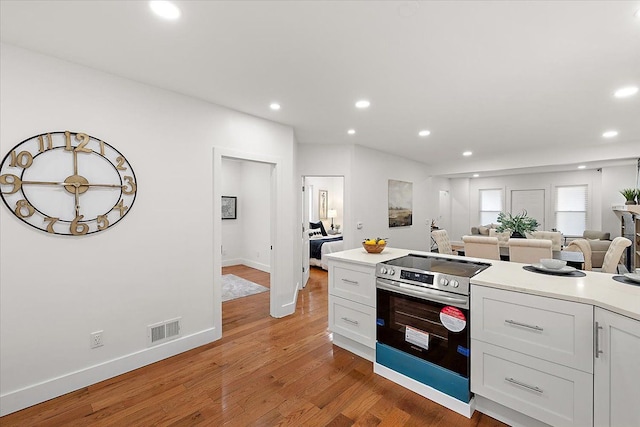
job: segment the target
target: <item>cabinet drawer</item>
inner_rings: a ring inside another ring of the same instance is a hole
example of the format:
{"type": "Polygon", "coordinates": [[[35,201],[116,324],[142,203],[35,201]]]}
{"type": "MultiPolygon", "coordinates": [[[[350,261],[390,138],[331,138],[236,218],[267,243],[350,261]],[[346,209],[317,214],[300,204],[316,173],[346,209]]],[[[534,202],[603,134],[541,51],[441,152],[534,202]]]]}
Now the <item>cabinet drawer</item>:
{"type": "Polygon", "coordinates": [[[589,305],[473,285],[471,293],[471,337],[476,339],[590,373],[593,373],[593,307],[589,305]]]}
{"type": "Polygon", "coordinates": [[[592,414],[593,410],[593,375],[584,372],[542,360],[473,339],[471,345],[471,390],[475,393],[553,426],[593,426],[592,414]]]}
{"type": "Polygon", "coordinates": [[[330,296],[329,301],[329,329],[333,332],[344,336],[360,343],[375,350],[375,335],[376,331],[375,326],[375,309],[366,305],[357,303],[340,297],[330,296]]]}
{"type": "Polygon", "coordinates": [[[376,290],[375,277],[375,267],[330,262],[329,273],[329,293],[364,304],[375,307],[376,290]]]}

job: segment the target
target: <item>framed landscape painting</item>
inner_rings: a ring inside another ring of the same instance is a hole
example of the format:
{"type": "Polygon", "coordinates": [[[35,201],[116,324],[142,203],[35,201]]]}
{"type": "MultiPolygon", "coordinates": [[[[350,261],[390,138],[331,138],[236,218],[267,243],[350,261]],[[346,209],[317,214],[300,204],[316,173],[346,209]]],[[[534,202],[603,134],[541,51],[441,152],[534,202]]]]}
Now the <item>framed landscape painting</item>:
{"type": "Polygon", "coordinates": [[[412,226],[412,183],[408,182],[393,180],[388,180],[388,209],[389,227],[395,227],[412,226]]]}

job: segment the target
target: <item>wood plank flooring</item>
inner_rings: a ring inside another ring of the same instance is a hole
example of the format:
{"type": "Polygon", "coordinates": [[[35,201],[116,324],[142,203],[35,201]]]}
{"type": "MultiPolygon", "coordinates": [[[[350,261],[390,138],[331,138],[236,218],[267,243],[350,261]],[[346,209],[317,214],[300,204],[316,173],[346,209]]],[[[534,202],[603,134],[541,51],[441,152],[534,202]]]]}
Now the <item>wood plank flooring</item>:
{"type": "MultiPolygon", "coordinates": [[[[269,316],[269,292],[258,294],[223,303],[223,338],[215,342],[0,418],[1,426],[342,426],[424,426],[489,427],[506,425],[478,412],[468,419],[374,374],[371,363],[332,344],[327,319],[328,301],[326,272],[312,267],[310,282],[299,294],[296,314],[276,320],[269,316]]],[[[244,266],[223,267],[223,274],[234,274],[264,286],[269,286],[269,274],[244,266]]]]}

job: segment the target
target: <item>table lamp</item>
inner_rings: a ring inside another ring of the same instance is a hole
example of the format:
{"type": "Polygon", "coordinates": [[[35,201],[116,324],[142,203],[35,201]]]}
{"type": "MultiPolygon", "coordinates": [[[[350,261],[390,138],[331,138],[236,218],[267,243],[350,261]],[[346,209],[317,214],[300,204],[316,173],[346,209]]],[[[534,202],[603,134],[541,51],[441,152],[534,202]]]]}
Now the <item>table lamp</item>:
{"type": "Polygon", "coordinates": [[[334,230],[334,218],[338,217],[337,216],[337,210],[333,209],[329,209],[327,214],[328,218],[331,218],[331,229],[334,230]]]}

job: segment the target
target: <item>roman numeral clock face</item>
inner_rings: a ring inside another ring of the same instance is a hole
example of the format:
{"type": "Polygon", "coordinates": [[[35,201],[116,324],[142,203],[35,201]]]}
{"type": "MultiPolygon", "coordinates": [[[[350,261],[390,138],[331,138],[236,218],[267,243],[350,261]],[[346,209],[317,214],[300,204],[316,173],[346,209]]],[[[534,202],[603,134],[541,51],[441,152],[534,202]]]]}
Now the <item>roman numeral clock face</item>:
{"type": "Polygon", "coordinates": [[[29,138],[15,146],[4,158],[0,166],[0,190],[3,201],[12,213],[30,226],[49,233],[75,236],[101,232],[114,225],[127,214],[134,202],[137,190],[136,178],[131,166],[120,152],[108,144],[86,134],[66,131],[46,133],[29,138]]]}

